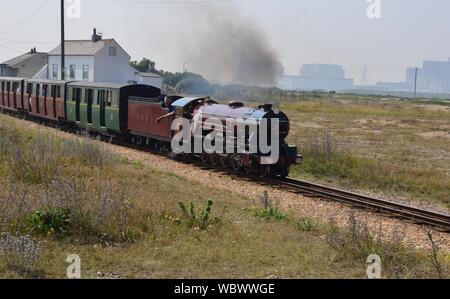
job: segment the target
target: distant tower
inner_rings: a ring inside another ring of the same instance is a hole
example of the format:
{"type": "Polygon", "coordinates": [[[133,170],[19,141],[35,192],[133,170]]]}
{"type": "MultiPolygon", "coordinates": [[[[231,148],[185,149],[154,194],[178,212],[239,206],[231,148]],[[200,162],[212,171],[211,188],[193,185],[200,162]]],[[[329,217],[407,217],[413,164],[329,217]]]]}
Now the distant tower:
{"type": "Polygon", "coordinates": [[[361,86],[367,86],[368,84],[368,73],[367,68],[368,67],[364,66],[362,77],[361,84],[361,86]]]}
{"type": "Polygon", "coordinates": [[[187,62],[183,62],[183,73],[186,73],[187,71],[187,62]]]}

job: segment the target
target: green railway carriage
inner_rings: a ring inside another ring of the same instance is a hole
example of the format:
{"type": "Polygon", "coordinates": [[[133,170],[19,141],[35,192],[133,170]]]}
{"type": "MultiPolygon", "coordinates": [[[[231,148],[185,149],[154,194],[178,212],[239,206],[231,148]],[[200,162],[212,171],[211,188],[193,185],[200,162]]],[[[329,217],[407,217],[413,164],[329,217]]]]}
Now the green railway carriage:
{"type": "Polygon", "coordinates": [[[154,97],[160,95],[160,90],[152,86],[135,84],[131,85],[108,83],[102,83],[75,82],[67,84],[66,109],[67,117],[67,121],[73,123],[82,128],[92,131],[97,131],[101,133],[110,133],[115,134],[127,132],[128,112],[128,97],[133,96],[154,97]]]}

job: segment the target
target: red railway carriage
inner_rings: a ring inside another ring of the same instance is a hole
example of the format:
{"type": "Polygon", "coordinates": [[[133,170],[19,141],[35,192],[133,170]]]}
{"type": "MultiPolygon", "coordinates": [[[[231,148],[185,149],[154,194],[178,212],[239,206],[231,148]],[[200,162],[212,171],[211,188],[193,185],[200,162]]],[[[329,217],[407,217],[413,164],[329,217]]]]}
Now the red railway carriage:
{"type": "Polygon", "coordinates": [[[12,111],[17,111],[23,108],[23,101],[22,92],[24,85],[24,78],[20,78],[0,77],[0,89],[1,94],[0,107],[7,110],[12,111]]]}
{"type": "MultiPolygon", "coordinates": [[[[168,113],[168,109],[163,106],[163,100],[161,97],[157,98],[148,98],[130,97],[128,100],[128,131],[133,135],[138,136],[142,136],[166,142],[170,142],[172,137],[171,124],[174,118],[166,118],[158,122],[158,118],[168,113]]],[[[179,97],[173,97],[173,101],[179,99],[179,97]]]]}
{"type": "Polygon", "coordinates": [[[50,120],[66,119],[66,115],[64,102],[66,81],[43,80],[37,79],[31,79],[29,80],[25,80],[25,90],[24,94],[25,108],[31,115],[50,120]]]}

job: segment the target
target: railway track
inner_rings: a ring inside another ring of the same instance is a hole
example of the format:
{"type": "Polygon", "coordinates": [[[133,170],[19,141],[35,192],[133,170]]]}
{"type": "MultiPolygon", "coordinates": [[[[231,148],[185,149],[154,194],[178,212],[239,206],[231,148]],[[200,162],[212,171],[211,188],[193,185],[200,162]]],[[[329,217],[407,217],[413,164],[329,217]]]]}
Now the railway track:
{"type": "MultiPolygon", "coordinates": [[[[450,216],[448,215],[411,206],[395,202],[367,196],[308,182],[290,178],[282,179],[264,179],[243,173],[237,173],[231,170],[224,169],[220,169],[215,166],[206,164],[200,161],[194,161],[191,159],[177,159],[178,161],[202,167],[205,169],[219,171],[238,178],[269,185],[276,188],[283,187],[289,191],[311,197],[316,197],[341,202],[355,207],[386,214],[388,216],[408,221],[416,224],[425,225],[444,232],[450,232],[450,216]]],[[[139,150],[149,152],[155,154],[166,154],[164,153],[136,145],[120,142],[111,142],[117,145],[129,147],[139,150]]],[[[56,126],[67,132],[75,133],[79,130],[71,127],[66,127],[56,126]]],[[[55,127],[47,123],[38,122],[45,126],[54,128],[55,127]]],[[[24,118],[27,120],[36,121],[33,119],[24,118]]],[[[109,140],[102,140],[107,142],[109,140]]]]}
{"type": "Polygon", "coordinates": [[[359,194],[308,182],[289,178],[277,180],[274,183],[284,187],[295,193],[300,193],[307,196],[318,197],[342,202],[360,208],[371,210],[376,212],[383,213],[396,218],[409,221],[418,224],[425,225],[444,232],[450,232],[450,216],[448,215],[415,207],[395,202],[367,196],[359,194]]]}

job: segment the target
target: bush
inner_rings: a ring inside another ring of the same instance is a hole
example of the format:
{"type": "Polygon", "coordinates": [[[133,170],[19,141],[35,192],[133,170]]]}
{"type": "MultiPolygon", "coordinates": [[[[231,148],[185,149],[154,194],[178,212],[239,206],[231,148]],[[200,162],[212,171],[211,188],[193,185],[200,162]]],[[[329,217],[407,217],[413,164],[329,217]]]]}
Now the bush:
{"type": "Polygon", "coordinates": [[[357,221],[352,213],[348,218],[348,226],[344,229],[339,229],[333,219],[330,220],[330,224],[326,236],[327,243],[339,253],[341,257],[358,263],[365,264],[368,256],[372,254],[376,254],[381,258],[384,275],[389,278],[416,277],[420,275],[420,267],[422,262],[418,254],[405,248],[403,242],[404,235],[401,233],[395,233],[387,239],[384,239],[381,230],[375,237],[372,233],[367,223],[357,221]]]}
{"type": "Polygon", "coordinates": [[[308,232],[313,231],[317,229],[317,225],[315,221],[312,219],[308,217],[302,217],[297,224],[297,227],[299,230],[308,232]]]}
{"type": "Polygon", "coordinates": [[[36,137],[29,138],[26,143],[16,145],[13,150],[13,153],[7,157],[7,163],[9,171],[15,179],[32,184],[48,184],[61,173],[64,165],[62,156],[56,140],[57,139],[38,134],[36,137]]]}
{"type": "Polygon", "coordinates": [[[117,160],[114,154],[104,148],[103,145],[94,143],[92,139],[85,137],[86,138],[71,139],[63,140],[62,147],[62,152],[65,157],[79,163],[90,166],[101,167],[112,164],[113,162],[117,160]]]}
{"type": "Polygon", "coordinates": [[[259,209],[255,210],[255,216],[260,218],[269,219],[281,220],[285,220],[288,218],[287,214],[285,214],[279,211],[278,208],[271,208],[269,209],[259,209]]]}
{"type": "Polygon", "coordinates": [[[287,220],[288,216],[280,211],[278,207],[278,202],[274,202],[274,201],[270,199],[267,192],[265,192],[260,195],[259,199],[260,205],[263,207],[255,210],[254,212],[256,217],[267,219],[283,220],[287,220]]]}
{"type": "MultiPolygon", "coordinates": [[[[181,209],[183,216],[185,220],[185,224],[190,228],[196,228],[201,230],[205,230],[212,227],[220,221],[217,217],[211,219],[211,213],[213,204],[213,200],[208,200],[206,207],[202,211],[198,217],[196,213],[195,208],[193,201],[190,204],[190,209],[188,210],[183,202],[179,202],[179,208],[181,209]]],[[[180,220],[180,224],[182,223],[180,220]]]]}
{"type": "Polygon", "coordinates": [[[66,208],[51,208],[43,210],[38,210],[30,214],[26,217],[26,221],[27,225],[31,228],[33,232],[46,235],[65,235],[68,231],[70,227],[70,210],[66,208]]]}
{"type": "Polygon", "coordinates": [[[29,272],[33,270],[36,262],[38,258],[39,250],[39,244],[34,241],[28,236],[24,236],[17,233],[16,236],[11,235],[8,233],[2,233],[0,239],[0,249],[3,257],[8,267],[15,271],[20,272],[29,272]]]}

